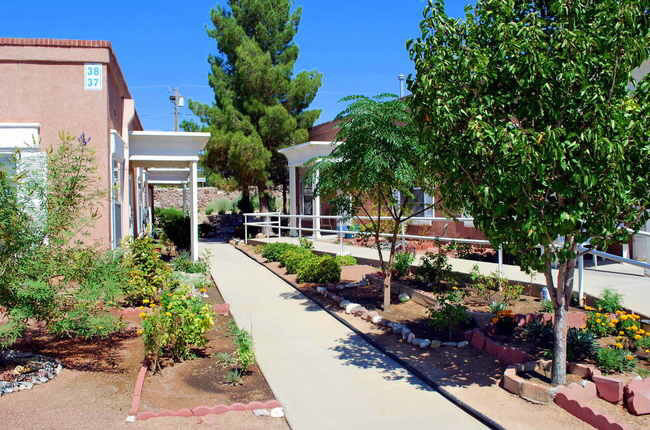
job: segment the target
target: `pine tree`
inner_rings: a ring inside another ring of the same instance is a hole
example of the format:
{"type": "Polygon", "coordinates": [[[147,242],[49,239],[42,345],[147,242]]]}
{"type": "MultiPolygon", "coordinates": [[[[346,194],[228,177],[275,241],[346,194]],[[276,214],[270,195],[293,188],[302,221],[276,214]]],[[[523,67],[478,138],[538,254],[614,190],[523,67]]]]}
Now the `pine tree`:
{"type": "Polygon", "coordinates": [[[244,202],[248,200],[249,186],[257,186],[262,213],[269,210],[268,188],[275,185],[283,185],[286,180],[286,158],[276,151],[280,148],[305,142],[308,138],[308,130],[320,115],[320,110],[307,110],[321,85],[322,75],[316,71],[303,71],[294,76],[294,67],[300,50],[293,41],[298,29],[302,12],[300,8],[292,10],[292,0],[228,0],[228,9],[217,5],[211,12],[212,28],[208,29],[208,35],[216,41],[218,54],[208,57],[210,66],[209,83],[216,97],[212,106],[190,100],[189,107],[202,123],[201,127],[189,122],[183,124],[184,130],[201,128],[212,132],[203,161],[204,166],[219,173],[226,178],[234,178],[242,190],[244,202]]]}

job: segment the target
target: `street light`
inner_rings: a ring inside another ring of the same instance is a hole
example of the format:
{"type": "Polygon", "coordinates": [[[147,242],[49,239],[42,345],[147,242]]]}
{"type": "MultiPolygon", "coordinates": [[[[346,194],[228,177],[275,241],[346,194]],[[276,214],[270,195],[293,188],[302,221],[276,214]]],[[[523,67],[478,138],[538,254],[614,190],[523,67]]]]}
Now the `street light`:
{"type": "Polygon", "coordinates": [[[173,104],[174,108],[174,131],[178,131],[178,125],[179,109],[184,106],[184,98],[179,91],[177,87],[172,90],[172,95],[170,95],[169,100],[173,104]]]}

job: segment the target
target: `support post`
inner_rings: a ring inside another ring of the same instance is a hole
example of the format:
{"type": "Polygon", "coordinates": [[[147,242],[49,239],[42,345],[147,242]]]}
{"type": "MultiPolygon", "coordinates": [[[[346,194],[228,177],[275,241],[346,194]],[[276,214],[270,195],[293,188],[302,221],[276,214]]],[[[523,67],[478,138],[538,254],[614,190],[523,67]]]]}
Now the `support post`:
{"type": "Polygon", "coordinates": [[[579,305],[584,307],[584,254],[581,254],[578,258],[578,295],[579,305]]]}
{"type": "Polygon", "coordinates": [[[300,239],[302,236],[302,217],[301,215],[298,219],[299,226],[298,229],[298,235],[300,239]]]}
{"type": "Polygon", "coordinates": [[[198,261],[198,207],[197,172],[197,161],[192,161],[190,170],[191,192],[191,203],[190,208],[191,230],[191,256],[193,261],[198,261]]]}
{"type": "MultiPolygon", "coordinates": [[[[290,208],[289,213],[293,216],[297,215],[297,167],[293,166],[288,167],[289,171],[289,192],[290,208]]],[[[289,220],[289,224],[292,229],[290,229],[290,236],[295,237],[297,232],[295,228],[296,226],[296,218],[292,217],[289,220]]]]}
{"type": "Polygon", "coordinates": [[[248,227],[247,214],[244,214],[244,223],[245,235],[244,240],[247,245],[248,243],[248,227]]]}
{"type": "Polygon", "coordinates": [[[339,233],[339,247],[340,245],[339,255],[343,256],[344,254],[343,241],[344,234],[343,233],[343,220],[344,219],[340,218],[338,219],[338,223],[339,229],[338,227],[339,233]]]}
{"type": "Polygon", "coordinates": [[[499,246],[498,253],[498,271],[502,276],[503,268],[503,251],[501,246],[499,246]]]}
{"type": "MultiPolygon", "coordinates": [[[[320,220],[321,212],[321,202],[320,195],[316,194],[313,199],[313,214],[314,216],[312,225],[314,230],[313,233],[313,238],[318,240],[321,236],[320,230],[321,228],[321,218],[320,220]]],[[[316,187],[319,181],[319,175],[320,173],[318,168],[315,173],[315,182],[313,186],[316,187]]]]}

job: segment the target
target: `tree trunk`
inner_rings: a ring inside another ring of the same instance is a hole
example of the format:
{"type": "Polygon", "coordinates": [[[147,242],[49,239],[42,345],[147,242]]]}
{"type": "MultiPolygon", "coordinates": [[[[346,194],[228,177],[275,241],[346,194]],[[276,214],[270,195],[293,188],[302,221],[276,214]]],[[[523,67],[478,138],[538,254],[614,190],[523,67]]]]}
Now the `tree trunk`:
{"type": "Polygon", "coordinates": [[[566,384],[567,350],[567,325],[566,321],[573,289],[573,281],[576,263],[576,259],[574,258],[559,266],[557,288],[554,295],[554,306],[555,310],[554,327],[554,342],[552,372],[552,383],[555,385],[566,384]]]}
{"type": "MultiPolygon", "coordinates": [[[[270,210],[270,200],[267,191],[266,187],[262,185],[258,185],[258,192],[260,207],[260,213],[268,213],[270,210]]],[[[271,235],[273,229],[269,225],[265,225],[262,229],[262,233],[267,237],[271,235]]],[[[264,215],[264,223],[268,224],[270,221],[270,217],[264,215]]]]}
{"type": "Polygon", "coordinates": [[[390,268],[385,272],[384,283],[384,291],[383,289],[384,300],[383,307],[384,311],[389,310],[391,305],[391,282],[392,274],[390,268]]]}

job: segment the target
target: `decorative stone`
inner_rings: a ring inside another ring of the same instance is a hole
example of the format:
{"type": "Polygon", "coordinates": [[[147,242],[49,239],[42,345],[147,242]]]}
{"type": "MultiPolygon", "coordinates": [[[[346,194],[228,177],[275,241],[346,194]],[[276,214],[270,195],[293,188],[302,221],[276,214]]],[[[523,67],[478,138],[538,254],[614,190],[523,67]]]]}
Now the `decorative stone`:
{"type": "Polygon", "coordinates": [[[635,379],[625,386],[625,404],[629,412],[636,415],[641,415],[650,414],[650,378],[639,380],[635,379]]]}
{"type": "Polygon", "coordinates": [[[255,409],[254,408],[253,413],[255,416],[268,416],[270,415],[270,411],[267,409],[255,409]]]}
{"type": "Polygon", "coordinates": [[[417,345],[420,349],[424,349],[430,346],[431,345],[431,341],[428,339],[420,339],[418,344],[417,345]]]}
{"type": "Polygon", "coordinates": [[[350,314],[355,310],[358,308],[362,308],[361,307],[359,304],[355,303],[348,303],[344,308],[346,313],[350,314]]]}
{"type": "Polygon", "coordinates": [[[271,417],[276,418],[280,418],[284,417],[284,412],[283,408],[279,407],[271,409],[270,414],[271,417]]]}
{"type": "Polygon", "coordinates": [[[460,341],[462,342],[458,342],[456,346],[459,348],[461,348],[465,347],[469,345],[469,342],[467,341],[460,341]]]}
{"type": "Polygon", "coordinates": [[[347,309],[345,308],[350,304],[352,303],[347,300],[344,299],[339,302],[339,306],[343,309],[347,309]]]}
{"type": "Polygon", "coordinates": [[[417,339],[413,333],[412,332],[408,334],[406,338],[406,341],[411,344],[414,344],[416,339],[417,339]]]}
{"type": "Polygon", "coordinates": [[[623,398],[624,385],[622,381],[610,377],[604,376],[596,376],[596,375],[592,377],[592,380],[596,385],[598,396],[605,400],[610,402],[616,404],[622,400],[623,398]]]}
{"type": "Polygon", "coordinates": [[[401,324],[395,323],[391,323],[394,325],[390,325],[388,326],[392,328],[393,333],[398,333],[402,331],[402,327],[401,324]]]}
{"type": "Polygon", "coordinates": [[[402,327],[401,330],[401,336],[403,340],[407,338],[410,335],[408,334],[412,334],[410,329],[409,329],[406,327],[402,327]]]}
{"type": "Polygon", "coordinates": [[[458,343],[456,342],[452,342],[448,341],[450,342],[442,342],[442,346],[449,347],[457,347],[458,343]]]}
{"type": "Polygon", "coordinates": [[[442,343],[440,341],[436,340],[431,340],[430,344],[430,348],[435,349],[439,348],[440,347],[442,343]]]}
{"type": "Polygon", "coordinates": [[[318,293],[322,295],[327,292],[327,289],[324,287],[320,286],[319,285],[316,289],[318,293]]]}
{"type": "MultiPolygon", "coordinates": [[[[372,316],[371,317],[371,322],[375,324],[380,324],[382,321],[383,320],[382,317],[376,314],[372,316]]],[[[369,314],[370,316],[370,313],[369,314]]]]}
{"type": "Polygon", "coordinates": [[[412,298],[406,293],[400,293],[398,297],[401,303],[403,303],[407,302],[412,298]]]}

